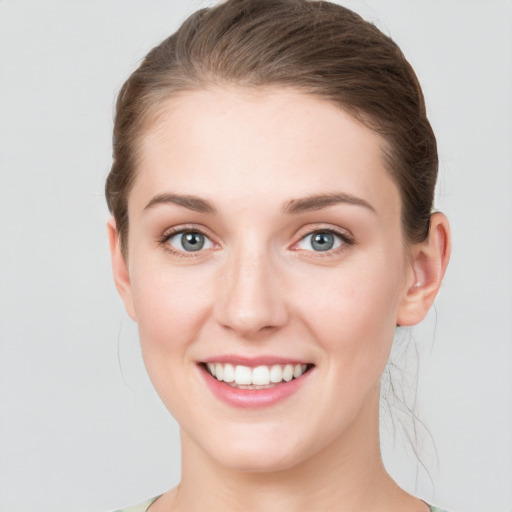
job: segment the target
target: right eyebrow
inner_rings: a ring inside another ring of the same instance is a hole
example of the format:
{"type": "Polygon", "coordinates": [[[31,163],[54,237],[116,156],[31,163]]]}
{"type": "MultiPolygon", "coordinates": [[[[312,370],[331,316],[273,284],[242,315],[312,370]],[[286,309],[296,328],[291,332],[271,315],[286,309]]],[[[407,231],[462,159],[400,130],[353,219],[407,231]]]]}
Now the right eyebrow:
{"type": "Polygon", "coordinates": [[[185,195],[170,193],[162,193],[153,197],[144,208],[143,211],[148,210],[162,204],[173,204],[184,207],[190,210],[200,213],[205,213],[216,214],[217,212],[212,203],[197,196],[191,195],[185,195]]]}
{"type": "Polygon", "coordinates": [[[337,204],[349,204],[363,207],[376,214],[375,208],[365,200],[359,197],[349,194],[341,192],[336,193],[320,194],[290,200],[284,205],[283,212],[286,214],[298,214],[322,209],[337,204]]]}

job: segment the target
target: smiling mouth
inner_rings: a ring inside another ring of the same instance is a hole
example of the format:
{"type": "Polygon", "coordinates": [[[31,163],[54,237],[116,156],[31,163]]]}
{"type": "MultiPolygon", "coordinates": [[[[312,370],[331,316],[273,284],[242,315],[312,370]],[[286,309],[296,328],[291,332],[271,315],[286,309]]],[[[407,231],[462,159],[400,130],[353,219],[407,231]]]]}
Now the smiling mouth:
{"type": "Polygon", "coordinates": [[[218,381],[239,389],[268,389],[298,379],[305,373],[311,370],[314,365],[310,364],[277,364],[269,366],[263,365],[252,367],[241,365],[235,365],[228,363],[221,363],[209,362],[202,365],[210,375],[218,381]]]}

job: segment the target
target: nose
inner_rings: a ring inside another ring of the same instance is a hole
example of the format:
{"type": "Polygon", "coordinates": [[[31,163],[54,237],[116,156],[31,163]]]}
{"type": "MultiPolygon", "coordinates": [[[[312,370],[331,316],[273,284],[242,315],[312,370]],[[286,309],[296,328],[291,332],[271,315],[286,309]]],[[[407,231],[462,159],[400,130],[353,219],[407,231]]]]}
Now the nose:
{"type": "Polygon", "coordinates": [[[219,277],[217,298],[215,306],[217,321],[224,327],[232,330],[241,336],[246,338],[253,337],[265,331],[269,332],[285,325],[288,320],[288,311],[283,284],[276,266],[272,264],[271,259],[263,250],[258,253],[248,250],[233,254],[225,266],[219,277]]]}

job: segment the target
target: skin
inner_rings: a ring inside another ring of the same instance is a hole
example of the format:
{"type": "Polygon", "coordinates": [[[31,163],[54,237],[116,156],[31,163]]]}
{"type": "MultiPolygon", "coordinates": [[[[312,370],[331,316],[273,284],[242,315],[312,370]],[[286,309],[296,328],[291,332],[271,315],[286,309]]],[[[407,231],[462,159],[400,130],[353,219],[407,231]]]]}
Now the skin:
{"type": "Polygon", "coordinates": [[[401,490],[387,475],[380,458],[378,431],[379,381],[389,355],[396,325],[414,325],[426,315],[441,283],[450,251],[448,224],[443,214],[433,214],[429,239],[414,246],[407,245],[402,234],[400,194],[384,166],[381,137],[329,102],[292,90],[225,87],[184,93],[167,101],[141,141],[137,178],[129,195],[128,253],[122,254],[114,220],[109,222],[114,278],[129,315],[138,323],[144,361],[156,391],[181,426],[182,452],[182,483],[152,504],[151,512],[168,510],[362,511],[425,511],[425,504],[401,490]],[[298,392],[272,406],[254,409],[235,408],[218,400],[205,385],[198,362],[224,354],[252,357],[267,355],[303,360],[315,365],[298,392]],[[185,252],[177,235],[168,239],[170,229],[200,230],[208,237],[203,251],[185,252]],[[343,201],[290,213],[298,199],[336,193],[365,204],[343,201]],[[307,235],[326,229],[336,231],[336,248],[323,252],[315,251],[307,235]],[[216,212],[191,210],[190,203],[154,202],[162,194],[199,197],[216,212]]]}

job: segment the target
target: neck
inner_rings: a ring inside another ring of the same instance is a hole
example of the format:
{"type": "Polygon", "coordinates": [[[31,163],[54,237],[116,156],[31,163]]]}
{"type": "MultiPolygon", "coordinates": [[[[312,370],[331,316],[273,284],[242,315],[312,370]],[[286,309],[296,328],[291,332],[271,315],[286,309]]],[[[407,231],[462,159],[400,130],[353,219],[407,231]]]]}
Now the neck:
{"type": "Polygon", "coordinates": [[[409,496],[394,483],[385,470],[380,456],[378,422],[378,392],[372,404],[360,413],[349,429],[318,452],[291,468],[279,471],[251,473],[234,470],[221,465],[204,452],[186,433],[182,431],[182,480],[179,487],[161,500],[162,509],[177,511],[207,510],[213,512],[228,510],[250,512],[264,510],[268,512],[294,512],[306,510],[346,512],[350,511],[369,512],[380,510],[401,510],[406,500],[410,510],[424,510],[415,499],[409,496]],[[413,499],[417,508],[412,507],[413,499]]]}

